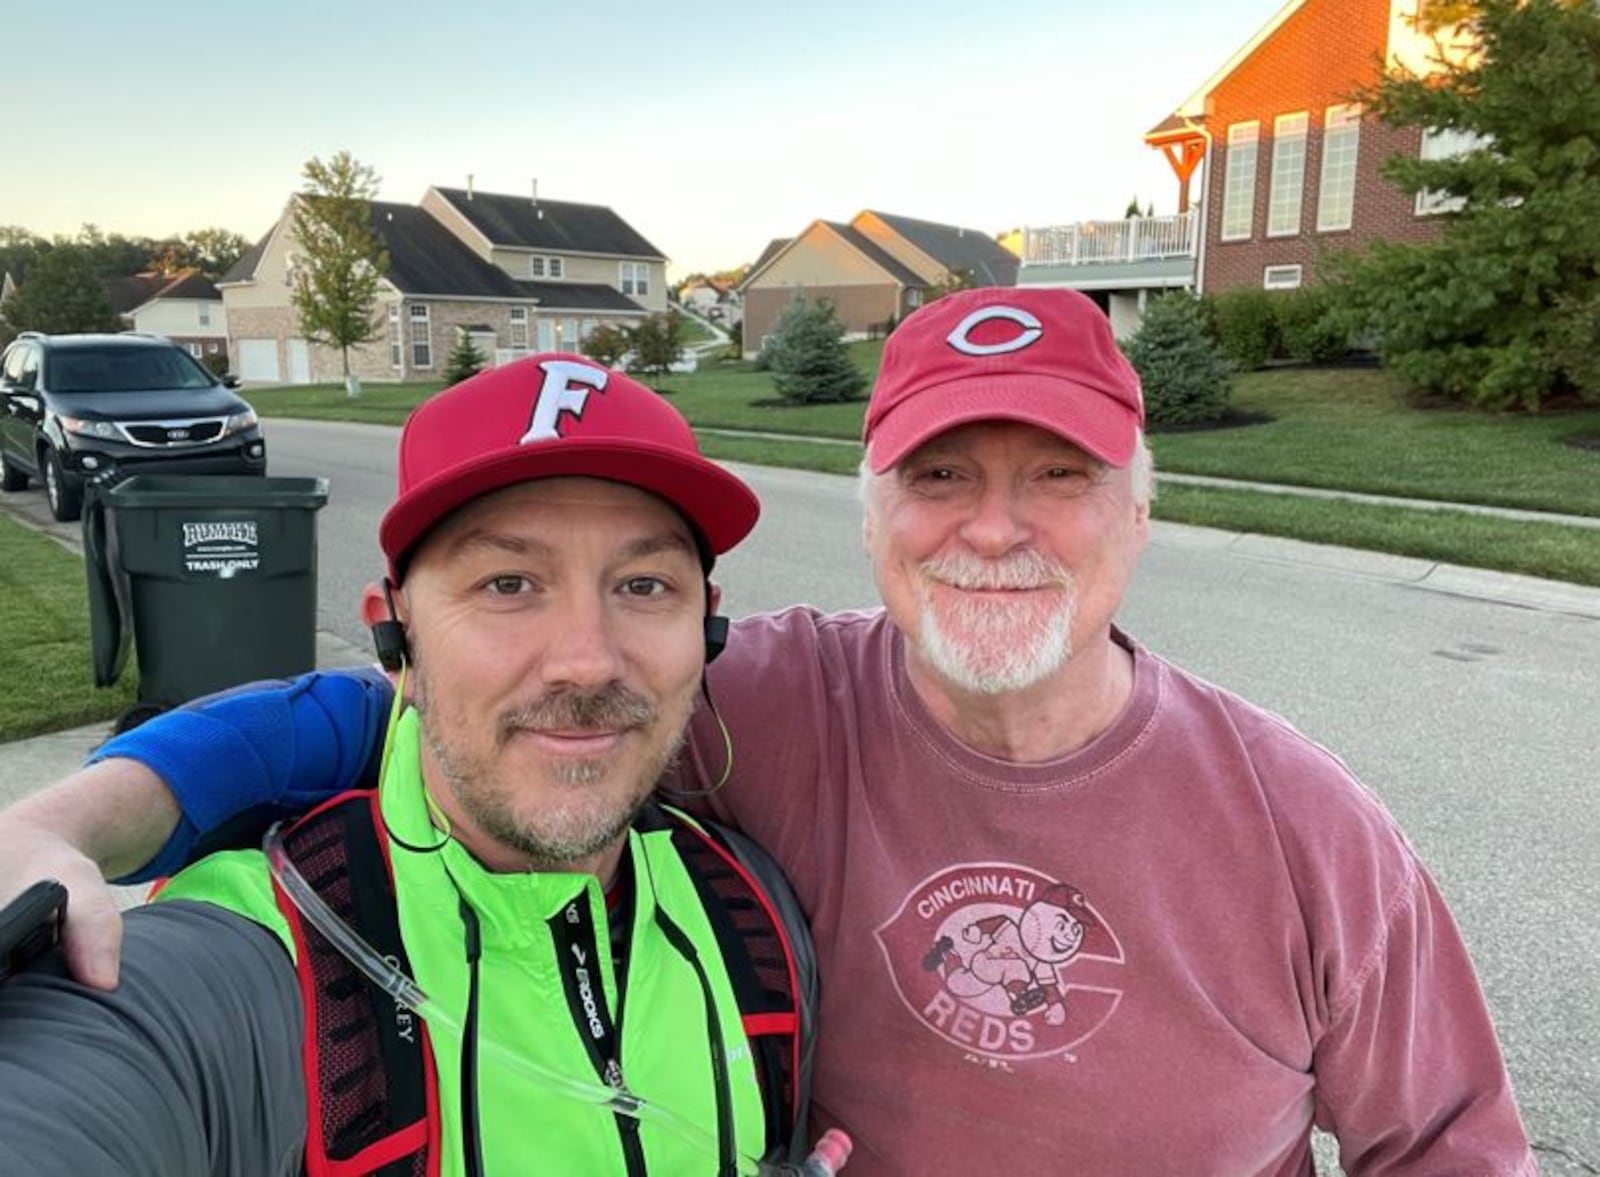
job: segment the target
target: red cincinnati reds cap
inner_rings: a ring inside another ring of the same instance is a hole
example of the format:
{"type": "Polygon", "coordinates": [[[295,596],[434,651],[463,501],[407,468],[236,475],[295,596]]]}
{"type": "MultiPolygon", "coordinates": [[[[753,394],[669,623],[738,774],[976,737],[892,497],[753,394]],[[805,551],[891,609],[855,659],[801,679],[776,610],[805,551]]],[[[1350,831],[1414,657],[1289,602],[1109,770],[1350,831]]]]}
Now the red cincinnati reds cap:
{"type": "Polygon", "coordinates": [[[1139,377],[1117,346],[1106,314],[1081,293],[1064,289],[991,287],[950,294],[908,316],[887,341],[865,421],[864,436],[871,470],[881,474],[928,440],[957,426],[985,420],[1019,421],[1053,432],[1116,467],[1130,463],[1144,415],[1139,377]]]}
{"type": "Polygon", "coordinates": [[[407,559],[427,531],[450,512],[474,498],[515,483],[560,476],[594,477],[631,485],[656,494],[679,510],[699,533],[713,556],[725,552],[748,534],[760,514],[757,497],[741,480],[701,455],[687,421],[657,393],[626,376],[575,354],[539,354],[485,371],[430,398],[411,414],[401,435],[398,463],[398,496],[381,521],[379,539],[393,580],[398,583],[407,559]]]}

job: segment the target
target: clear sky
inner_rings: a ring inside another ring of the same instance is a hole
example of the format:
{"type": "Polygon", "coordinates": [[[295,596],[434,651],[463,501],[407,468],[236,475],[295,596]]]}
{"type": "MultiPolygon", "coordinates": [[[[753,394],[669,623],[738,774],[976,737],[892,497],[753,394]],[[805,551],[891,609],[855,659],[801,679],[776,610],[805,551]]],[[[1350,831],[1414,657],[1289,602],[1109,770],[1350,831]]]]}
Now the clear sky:
{"type": "Polygon", "coordinates": [[[796,0],[790,3],[628,0],[541,3],[333,0],[11,0],[5,5],[7,166],[0,180],[0,221],[54,236],[92,221],[108,232],[159,237],[217,224],[256,239],[274,222],[308,157],[347,149],[381,175],[383,199],[415,202],[430,184],[463,186],[470,172],[479,191],[525,193],[536,176],[542,198],[609,204],[669,257],[675,275],[750,262],[771,237],[793,235],[815,218],[846,220],[865,207],[997,233],[1010,227],[1120,217],[1131,195],[1175,212],[1177,180],[1140,137],[1205,80],[1277,10],[1282,0],[968,0],[796,0]]]}

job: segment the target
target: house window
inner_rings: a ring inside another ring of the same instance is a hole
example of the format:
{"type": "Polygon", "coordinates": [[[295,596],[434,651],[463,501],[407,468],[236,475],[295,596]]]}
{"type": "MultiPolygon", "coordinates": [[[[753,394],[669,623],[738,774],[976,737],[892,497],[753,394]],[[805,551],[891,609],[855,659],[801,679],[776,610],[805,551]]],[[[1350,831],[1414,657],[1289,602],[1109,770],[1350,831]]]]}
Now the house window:
{"type": "Polygon", "coordinates": [[[1259,123],[1254,121],[1229,127],[1221,231],[1221,240],[1228,241],[1249,239],[1252,231],[1256,167],[1259,144],[1259,123]]]}
{"type": "Polygon", "coordinates": [[[620,291],[625,295],[640,297],[649,296],[649,270],[647,262],[621,262],[620,267],[620,291]]]}
{"type": "Polygon", "coordinates": [[[431,324],[429,306],[421,304],[412,304],[409,308],[411,353],[411,366],[418,369],[432,368],[431,324]]]}
{"type": "Polygon", "coordinates": [[[1263,287],[1267,290],[1295,289],[1301,286],[1303,267],[1298,264],[1265,267],[1263,274],[1263,287]]]}
{"type": "Polygon", "coordinates": [[[552,279],[558,280],[564,278],[564,259],[557,257],[552,257],[548,259],[548,276],[552,279]]]}
{"type": "Polygon", "coordinates": [[[198,309],[198,323],[202,326],[209,326],[211,322],[210,311],[210,307],[205,304],[201,304],[198,309]]]}
{"type": "Polygon", "coordinates": [[[509,343],[511,348],[515,350],[527,350],[529,340],[529,312],[527,307],[512,307],[510,311],[509,343]]]}
{"type": "Polygon", "coordinates": [[[551,257],[537,255],[530,257],[530,277],[536,279],[560,279],[564,277],[564,259],[559,257],[551,257]]]}
{"type": "Polygon", "coordinates": [[[909,308],[917,308],[922,305],[924,297],[924,292],[919,288],[911,288],[906,291],[906,303],[909,308]]]}
{"type": "Polygon", "coordinates": [[[387,316],[388,320],[389,363],[391,368],[398,370],[402,367],[402,345],[400,307],[397,303],[391,303],[388,308],[387,316]]]}
{"type": "Polygon", "coordinates": [[[1278,117],[1275,121],[1270,195],[1266,234],[1270,236],[1292,236],[1299,233],[1304,182],[1308,120],[1306,112],[1278,117]]]}
{"type": "Polygon", "coordinates": [[[580,343],[587,338],[596,329],[597,321],[592,318],[586,318],[581,321],[579,337],[580,343]]]}
{"type": "MultiPolygon", "coordinates": [[[[1471,131],[1448,128],[1440,129],[1428,128],[1423,133],[1420,156],[1424,161],[1454,158],[1488,146],[1490,139],[1471,131]]],[[[1457,212],[1465,207],[1465,198],[1439,190],[1423,189],[1416,194],[1415,211],[1418,216],[1457,212]]]]}
{"type": "Polygon", "coordinates": [[[1353,221],[1361,111],[1358,105],[1328,107],[1323,147],[1317,227],[1319,231],[1349,230],[1353,221]]]}
{"type": "Polygon", "coordinates": [[[201,344],[196,343],[187,344],[189,353],[196,359],[201,359],[203,355],[203,349],[201,344]]]}

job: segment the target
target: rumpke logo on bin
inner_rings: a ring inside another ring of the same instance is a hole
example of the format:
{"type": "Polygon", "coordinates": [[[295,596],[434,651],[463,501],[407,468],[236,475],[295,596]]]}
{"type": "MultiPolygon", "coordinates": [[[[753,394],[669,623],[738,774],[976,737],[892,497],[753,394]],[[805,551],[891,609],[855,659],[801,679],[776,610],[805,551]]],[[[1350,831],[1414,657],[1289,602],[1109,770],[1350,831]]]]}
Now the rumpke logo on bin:
{"type": "Polygon", "coordinates": [[[211,573],[223,578],[230,577],[241,571],[255,571],[259,565],[258,527],[255,521],[182,523],[185,570],[190,573],[211,573]]]}

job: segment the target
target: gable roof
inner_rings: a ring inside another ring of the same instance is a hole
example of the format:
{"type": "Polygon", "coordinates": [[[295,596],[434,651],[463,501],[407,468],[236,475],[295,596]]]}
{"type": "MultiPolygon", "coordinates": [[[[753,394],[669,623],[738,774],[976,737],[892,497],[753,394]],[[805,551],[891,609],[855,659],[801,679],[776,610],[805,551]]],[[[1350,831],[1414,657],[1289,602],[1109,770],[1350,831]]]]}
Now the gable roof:
{"type": "Polygon", "coordinates": [[[218,286],[223,285],[246,282],[253,280],[255,272],[277,228],[277,224],[265,234],[230,267],[222,277],[217,280],[218,286]]]}
{"type": "Polygon", "coordinates": [[[526,296],[536,301],[541,311],[604,311],[616,313],[646,314],[645,308],[612,287],[602,284],[564,282],[518,281],[518,285],[526,296]]]}
{"type": "Polygon", "coordinates": [[[907,241],[950,271],[968,270],[979,285],[1015,286],[1019,265],[1018,259],[988,235],[980,231],[866,209],[860,216],[874,215],[907,241]]]}
{"type": "Polygon", "coordinates": [[[521,298],[526,296],[519,282],[475,253],[429,213],[414,205],[375,201],[371,203],[371,225],[390,257],[385,277],[401,294],[483,298],[521,298]]]}
{"type": "Polygon", "coordinates": [[[899,261],[860,231],[849,224],[822,221],[817,223],[827,226],[885,271],[897,282],[903,286],[920,288],[927,284],[925,279],[899,261]]]}
{"type": "Polygon", "coordinates": [[[109,277],[101,279],[101,285],[114,314],[125,315],[147,302],[172,279],[163,274],[141,274],[109,277]]]}
{"type": "Polygon", "coordinates": [[[433,189],[495,247],[623,256],[665,260],[664,255],[609,207],[604,206],[506,195],[437,187],[433,189]]]}
{"type": "Polygon", "coordinates": [[[198,270],[190,269],[178,274],[153,295],[153,299],[174,299],[220,301],[221,295],[212,281],[198,270]]]}
{"type": "Polygon", "coordinates": [[[1288,0],[1281,8],[1205,82],[1182,102],[1173,113],[1145,134],[1147,139],[1168,137],[1188,124],[1200,124],[1204,122],[1206,97],[1247,59],[1298,10],[1305,4],[1306,0],[1288,0]]]}
{"type": "Polygon", "coordinates": [[[762,271],[762,266],[783,252],[794,238],[790,237],[774,237],[766,246],[749,269],[744,272],[744,280],[739,283],[738,289],[743,289],[750,285],[750,279],[762,271]]]}

